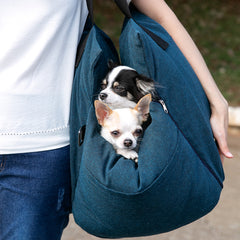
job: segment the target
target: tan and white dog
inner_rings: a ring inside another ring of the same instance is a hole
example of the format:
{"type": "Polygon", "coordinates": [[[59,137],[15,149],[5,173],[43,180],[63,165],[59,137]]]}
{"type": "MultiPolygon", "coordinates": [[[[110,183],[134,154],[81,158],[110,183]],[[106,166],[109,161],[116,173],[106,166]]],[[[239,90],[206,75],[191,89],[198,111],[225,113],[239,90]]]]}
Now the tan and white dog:
{"type": "Polygon", "coordinates": [[[143,122],[147,121],[149,114],[149,106],[152,99],[150,93],[140,99],[137,104],[134,108],[123,108],[111,110],[106,104],[101,101],[97,100],[94,102],[96,115],[98,122],[102,127],[101,132],[101,136],[107,140],[108,142],[112,144],[117,153],[123,156],[128,159],[133,159],[136,163],[138,160],[138,153],[136,152],[136,148],[138,144],[139,138],[142,136],[143,130],[142,126],[143,122]]]}

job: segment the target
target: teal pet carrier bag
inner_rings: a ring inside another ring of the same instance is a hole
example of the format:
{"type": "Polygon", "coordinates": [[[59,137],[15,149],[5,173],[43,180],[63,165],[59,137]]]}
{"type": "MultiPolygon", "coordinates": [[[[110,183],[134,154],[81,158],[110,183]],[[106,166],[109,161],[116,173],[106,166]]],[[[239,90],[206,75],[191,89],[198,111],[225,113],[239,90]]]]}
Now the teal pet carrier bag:
{"type": "Polygon", "coordinates": [[[121,63],[134,68],[140,73],[152,78],[160,86],[156,89],[160,98],[152,102],[150,106],[151,123],[144,132],[139,151],[138,165],[116,153],[111,144],[101,137],[93,103],[99,93],[101,83],[108,71],[107,64],[110,58],[115,62],[119,62],[118,54],[109,37],[100,30],[93,22],[91,0],[88,4],[90,12],[90,24],[86,25],[84,36],[78,51],[71,103],[70,129],[71,139],[72,209],[76,223],[89,233],[103,238],[115,238],[145,236],[167,232],[192,222],[210,212],[217,204],[223,185],[224,175],[217,147],[214,141],[209,119],[211,114],[208,101],[198,79],[187,61],[170,36],[159,24],[136,10],[133,6],[129,9],[127,2],[118,0],[117,3],[126,16],[120,39],[120,49],[121,63]],[[164,108],[161,101],[165,102],[164,108]]]}

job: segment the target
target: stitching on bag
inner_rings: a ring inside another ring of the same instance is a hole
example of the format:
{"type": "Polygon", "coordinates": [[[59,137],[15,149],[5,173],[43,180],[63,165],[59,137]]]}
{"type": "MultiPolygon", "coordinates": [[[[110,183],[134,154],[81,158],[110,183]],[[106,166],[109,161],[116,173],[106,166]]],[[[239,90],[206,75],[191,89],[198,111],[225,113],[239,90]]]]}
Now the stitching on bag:
{"type": "MultiPolygon", "coordinates": [[[[203,164],[209,171],[214,177],[220,185],[221,187],[222,188],[223,188],[223,184],[221,180],[218,177],[213,170],[208,164],[205,160],[203,160],[195,150],[189,141],[185,136],[183,132],[181,130],[178,125],[174,120],[170,114],[169,115],[174,123],[175,123],[175,125],[182,134],[193,150],[203,164]]],[[[141,38],[141,34],[138,34],[140,42],[141,42],[142,46],[144,46],[144,45],[141,38]]],[[[144,58],[146,58],[145,49],[147,48],[143,47],[144,53],[144,58]]],[[[171,37],[169,40],[169,41],[175,44],[175,43],[171,37]]],[[[170,46],[170,43],[169,44],[170,46]]],[[[149,72],[149,69],[148,70],[149,72]]]]}
{"type": "Polygon", "coordinates": [[[175,125],[181,133],[190,146],[194,152],[198,157],[202,163],[208,170],[213,176],[217,181],[221,187],[222,188],[223,188],[223,184],[222,181],[221,181],[213,170],[205,160],[201,158],[195,149],[190,142],[186,137],[185,135],[179,127],[177,123],[175,121],[171,115],[172,114],[169,114],[170,118],[171,118],[175,125]]]}
{"type": "Polygon", "coordinates": [[[139,195],[142,194],[147,191],[157,182],[158,182],[159,178],[163,175],[167,168],[168,168],[169,164],[175,156],[178,151],[179,141],[179,129],[177,132],[177,138],[176,145],[172,154],[170,158],[169,159],[168,163],[163,169],[158,177],[151,183],[147,186],[141,191],[137,192],[127,192],[127,193],[115,190],[110,188],[106,186],[98,180],[90,170],[86,167],[88,174],[96,181],[92,181],[94,185],[98,184],[102,186],[104,189],[105,190],[113,192],[113,193],[121,195],[122,198],[127,198],[133,196],[139,195]]]}
{"type": "MultiPolygon", "coordinates": [[[[141,44],[143,51],[144,61],[147,62],[148,62],[146,55],[145,49],[146,49],[143,42],[141,33],[138,31],[137,34],[139,40],[141,44]]],[[[147,66],[148,76],[150,76],[150,71],[148,65],[145,66],[147,66]]]]}

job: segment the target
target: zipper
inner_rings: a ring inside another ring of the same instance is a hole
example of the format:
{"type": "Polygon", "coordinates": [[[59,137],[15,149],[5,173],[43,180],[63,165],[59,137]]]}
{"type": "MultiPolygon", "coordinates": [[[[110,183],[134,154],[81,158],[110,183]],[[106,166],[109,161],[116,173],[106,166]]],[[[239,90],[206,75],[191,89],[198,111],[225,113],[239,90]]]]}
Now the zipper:
{"type": "Polygon", "coordinates": [[[168,114],[168,112],[169,114],[168,109],[164,101],[165,100],[160,99],[158,100],[161,105],[162,105],[164,112],[168,114]]]}
{"type": "Polygon", "coordinates": [[[217,181],[221,187],[222,188],[223,188],[223,184],[221,180],[216,174],[214,171],[205,160],[201,158],[201,157],[192,145],[188,138],[185,135],[174,119],[169,112],[167,107],[163,99],[162,99],[158,96],[154,98],[153,99],[154,102],[158,102],[162,105],[163,109],[166,114],[169,114],[169,116],[172,120],[173,122],[181,133],[191,147],[192,149],[196,154],[202,163],[208,170],[217,181]]]}
{"type": "Polygon", "coordinates": [[[197,153],[194,147],[193,147],[191,143],[182,131],[181,128],[180,129],[177,123],[176,123],[174,119],[169,112],[167,107],[164,101],[164,100],[159,97],[159,98],[155,100],[155,102],[159,102],[162,106],[165,113],[168,114],[169,114],[170,117],[178,129],[189,144],[200,160],[203,164],[208,170],[217,181],[222,188],[223,188],[223,184],[222,182],[211,167],[210,167],[208,163],[199,156],[198,151],[197,153]]]}

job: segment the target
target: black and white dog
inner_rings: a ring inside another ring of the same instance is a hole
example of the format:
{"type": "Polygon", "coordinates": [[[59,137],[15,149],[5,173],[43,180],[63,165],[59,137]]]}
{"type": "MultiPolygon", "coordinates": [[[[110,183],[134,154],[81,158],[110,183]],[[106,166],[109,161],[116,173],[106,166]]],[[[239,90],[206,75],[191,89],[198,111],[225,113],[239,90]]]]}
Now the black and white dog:
{"type": "Polygon", "coordinates": [[[98,96],[98,99],[109,106],[111,109],[124,108],[134,108],[139,100],[144,96],[150,93],[154,98],[155,92],[154,80],[140,74],[134,69],[127,66],[117,66],[110,62],[109,65],[110,71],[102,82],[101,87],[101,91],[98,96]]]}
{"type": "Polygon", "coordinates": [[[117,66],[113,63],[109,62],[110,71],[102,82],[101,87],[101,91],[98,96],[98,100],[95,101],[95,105],[96,115],[99,123],[102,127],[100,135],[113,145],[117,153],[122,155],[126,158],[133,159],[137,164],[138,160],[138,152],[139,142],[142,136],[143,131],[150,123],[149,111],[150,109],[150,103],[155,94],[155,85],[153,80],[140,74],[134,69],[127,66],[117,66]]]}

